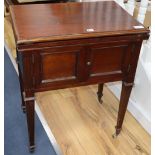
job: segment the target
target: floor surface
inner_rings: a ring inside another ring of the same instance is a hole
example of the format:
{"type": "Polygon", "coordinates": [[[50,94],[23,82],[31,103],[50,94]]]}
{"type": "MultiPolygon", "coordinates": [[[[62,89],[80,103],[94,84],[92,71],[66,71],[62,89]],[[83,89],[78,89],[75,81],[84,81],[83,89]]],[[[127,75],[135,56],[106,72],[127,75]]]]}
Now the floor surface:
{"type": "Polygon", "coordinates": [[[56,155],[56,154],[40,122],[37,116],[36,119],[36,147],[37,145],[36,150],[33,154],[29,153],[28,146],[28,142],[27,127],[25,114],[22,112],[21,107],[21,101],[19,88],[19,84],[18,77],[10,60],[6,52],[4,52],[4,58],[5,62],[4,67],[4,80],[5,78],[4,85],[4,90],[5,94],[4,97],[5,105],[4,110],[4,114],[5,124],[4,122],[5,134],[4,133],[5,142],[4,149],[5,155],[26,155],[30,154],[35,155],[56,155]]]}

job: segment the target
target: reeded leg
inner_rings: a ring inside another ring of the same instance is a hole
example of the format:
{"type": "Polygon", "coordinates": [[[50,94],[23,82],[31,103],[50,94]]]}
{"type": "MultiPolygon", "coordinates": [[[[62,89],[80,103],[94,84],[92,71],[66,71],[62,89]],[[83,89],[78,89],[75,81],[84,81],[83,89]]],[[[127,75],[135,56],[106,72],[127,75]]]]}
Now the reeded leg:
{"type": "Polygon", "coordinates": [[[133,83],[129,83],[123,82],[122,85],[121,97],[119,107],[117,122],[117,124],[115,128],[116,128],[116,133],[112,136],[115,137],[120,133],[122,126],[124,118],[128,103],[131,92],[133,85],[133,83]]]}
{"type": "Polygon", "coordinates": [[[104,84],[102,83],[100,84],[98,84],[98,90],[97,94],[98,98],[98,100],[102,105],[102,101],[103,102],[101,98],[102,98],[103,94],[103,88],[104,84]]]}
{"type": "Polygon", "coordinates": [[[29,100],[27,101],[26,102],[26,109],[27,123],[28,129],[29,143],[29,148],[30,152],[34,152],[35,148],[34,135],[34,122],[35,124],[34,118],[35,120],[34,116],[35,112],[34,114],[34,100],[29,100]]]}

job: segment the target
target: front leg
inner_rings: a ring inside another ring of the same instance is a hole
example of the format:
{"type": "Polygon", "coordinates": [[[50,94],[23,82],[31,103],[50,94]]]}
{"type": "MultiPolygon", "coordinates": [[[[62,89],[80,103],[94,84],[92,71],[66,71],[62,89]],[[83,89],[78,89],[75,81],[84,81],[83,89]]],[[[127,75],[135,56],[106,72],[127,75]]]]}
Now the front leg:
{"type": "MultiPolygon", "coordinates": [[[[22,103],[21,106],[24,113],[26,112],[26,108],[24,99],[24,95],[23,82],[21,76],[21,74],[19,72],[19,79],[20,89],[21,99],[22,103]]],[[[18,71],[20,72],[20,70],[18,71]]]]}
{"type": "Polygon", "coordinates": [[[103,88],[104,84],[102,83],[100,84],[98,84],[98,90],[97,94],[98,98],[98,100],[102,105],[102,101],[103,102],[101,98],[102,98],[103,94],[103,88]]]}
{"type": "Polygon", "coordinates": [[[21,105],[22,109],[24,113],[26,112],[26,108],[24,99],[24,95],[23,92],[24,94],[24,89],[23,82],[22,75],[19,64],[18,60],[18,56],[17,54],[17,59],[16,60],[18,67],[19,77],[20,91],[22,104],[21,105]]]}
{"type": "Polygon", "coordinates": [[[25,98],[26,109],[27,125],[28,129],[29,143],[29,148],[30,152],[33,152],[35,148],[34,132],[35,120],[34,122],[35,118],[34,105],[34,98],[32,97],[28,97],[30,98],[25,98]]]}
{"type": "Polygon", "coordinates": [[[129,99],[133,85],[133,83],[131,83],[123,82],[122,84],[122,88],[120,101],[118,115],[116,129],[116,134],[115,132],[114,136],[120,135],[119,134],[121,130],[124,118],[126,112],[129,99]]]}

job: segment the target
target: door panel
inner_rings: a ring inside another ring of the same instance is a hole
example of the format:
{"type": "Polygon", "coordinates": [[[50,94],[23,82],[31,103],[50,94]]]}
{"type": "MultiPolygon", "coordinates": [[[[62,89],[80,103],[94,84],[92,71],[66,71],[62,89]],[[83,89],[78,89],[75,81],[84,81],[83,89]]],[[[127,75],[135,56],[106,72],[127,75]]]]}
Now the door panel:
{"type": "Polygon", "coordinates": [[[69,46],[71,47],[57,47],[40,51],[39,59],[39,63],[36,66],[36,70],[40,70],[38,71],[38,75],[36,78],[37,81],[36,88],[43,87],[48,85],[50,86],[59,85],[63,85],[77,82],[79,79],[79,74],[78,72],[80,71],[79,67],[79,63],[81,59],[80,57],[80,53],[83,52],[82,47],[75,46],[75,47],[69,46]]]}
{"type": "Polygon", "coordinates": [[[109,45],[111,46],[103,45],[96,45],[91,47],[91,62],[90,77],[101,76],[103,76],[113,74],[122,74],[124,69],[124,67],[128,67],[126,65],[127,58],[128,60],[130,56],[129,49],[129,47],[127,43],[117,43],[119,42],[109,45]]]}
{"type": "Polygon", "coordinates": [[[69,52],[71,53],[50,53],[42,54],[41,58],[42,62],[42,78],[43,82],[46,82],[47,80],[52,82],[53,81],[63,80],[68,79],[75,79],[76,77],[76,67],[77,53],[71,52],[73,53],[69,52]]]}

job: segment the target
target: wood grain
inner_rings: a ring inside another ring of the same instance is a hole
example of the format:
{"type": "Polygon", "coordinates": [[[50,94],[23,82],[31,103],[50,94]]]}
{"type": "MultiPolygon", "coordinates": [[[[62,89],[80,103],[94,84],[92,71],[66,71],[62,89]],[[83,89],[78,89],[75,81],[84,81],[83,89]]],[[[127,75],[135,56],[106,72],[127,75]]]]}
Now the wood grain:
{"type": "MultiPolygon", "coordinates": [[[[112,133],[114,133],[114,126],[115,126],[118,109],[118,102],[109,91],[105,89],[105,91],[102,106],[98,103],[96,95],[97,89],[98,88],[90,86],[88,87],[75,88],[64,90],[60,90],[42,93],[37,93],[36,97],[40,107],[44,115],[62,150],[65,155],[85,155],[89,154],[94,155],[118,155],[122,154],[125,155],[129,155],[150,154],[150,138],[148,134],[141,128],[131,115],[127,113],[126,116],[123,128],[123,131],[120,136],[116,139],[112,139],[112,133]]],[[[28,72],[31,63],[29,63],[32,58],[30,54],[30,56],[26,58],[29,66],[26,70],[26,75],[30,75],[28,72]]],[[[27,83],[25,86],[26,88],[31,87],[31,81],[29,76],[27,79],[27,83]]],[[[118,61],[116,66],[119,64],[118,61]]],[[[45,42],[44,46],[47,44],[45,42]]],[[[10,39],[8,34],[8,38],[10,39]]],[[[139,31],[135,32],[138,33],[139,31]]]]}
{"type": "Polygon", "coordinates": [[[102,1],[98,2],[85,2],[81,3],[75,2],[71,3],[47,4],[24,5],[20,5],[10,6],[10,10],[14,28],[15,32],[16,41],[18,44],[25,43],[46,41],[57,40],[71,39],[97,37],[115,35],[136,34],[150,32],[146,28],[136,29],[135,30],[134,26],[142,25],[131,16],[116,3],[113,1],[102,1]],[[86,31],[92,29],[95,31],[86,31]]]}
{"type": "Polygon", "coordinates": [[[44,92],[36,94],[36,99],[39,106],[43,114],[63,153],[63,155],[127,155],[150,155],[150,137],[147,133],[138,123],[132,116],[128,111],[125,118],[124,125],[121,134],[115,139],[112,138],[112,135],[115,131],[114,127],[116,122],[118,109],[118,101],[108,89],[104,88],[103,104],[99,104],[99,103],[96,97],[97,86],[84,86],[86,87],[81,87],[51,91],[44,92]]]}

